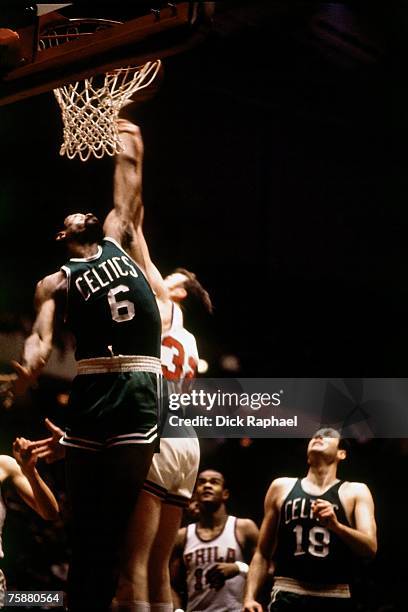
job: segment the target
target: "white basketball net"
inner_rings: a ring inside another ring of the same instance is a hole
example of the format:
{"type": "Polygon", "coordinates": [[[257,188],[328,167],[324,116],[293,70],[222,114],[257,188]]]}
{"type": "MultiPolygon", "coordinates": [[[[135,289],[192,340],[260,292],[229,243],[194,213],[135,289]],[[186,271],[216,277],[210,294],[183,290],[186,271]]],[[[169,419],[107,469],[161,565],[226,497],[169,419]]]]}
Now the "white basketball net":
{"type": "Polygon", "coordinates": [[[87,161],[93,155],[100,160],[105,154],[112,156],[122,151],[116,120],[122,107],[136,91],[149,86],[153,81],[160,69],[161,61],[156,60],[139,67],[129,67],[108,72],[103,78],[103,83],[98,85],[94,81],[99,77],[91,77],[79,82],[61,87],[53,90],[62,112],[63,128],[63,143],[60,150],[60,155],[65,155],[72,160],[77,154],[82,161],[87,161]]]}

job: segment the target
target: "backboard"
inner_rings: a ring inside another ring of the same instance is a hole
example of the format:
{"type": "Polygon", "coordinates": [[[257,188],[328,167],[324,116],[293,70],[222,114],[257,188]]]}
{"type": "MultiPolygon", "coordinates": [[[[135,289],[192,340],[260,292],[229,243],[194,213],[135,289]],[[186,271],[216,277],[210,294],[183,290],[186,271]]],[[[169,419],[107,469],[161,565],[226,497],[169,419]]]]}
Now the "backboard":
{"type": "Polygon", "coordinates": [[[37,4],[16,0],[11,9],[0,18],[0,106],[51,90],[62,85],[127,65],[140,65],[152,59],[161,59],[181,52],[197,44],[205,38],[214,8],[214,2],[141,2],[127,3],[125,8],[114,2],[93,3],[95,7],[92,11],[89,3],[63,3],[51,5],[37,4]],[[7,43],[1,48],[1,27],[6,35],[3,39],[7,41],[14,37],[13,44],[18,46],[11,55],[16,66],[1,62],[7,55],[7,43]],[[101,27],[93,27],[87,31],[69,30],[71,19],[79,19],[85,22],[100,22],[101,27]],[[60,33],[62,28],[68,34],[62,39],[60,33]],[[85,7],[90,14],[84,15],[85,7]]]}

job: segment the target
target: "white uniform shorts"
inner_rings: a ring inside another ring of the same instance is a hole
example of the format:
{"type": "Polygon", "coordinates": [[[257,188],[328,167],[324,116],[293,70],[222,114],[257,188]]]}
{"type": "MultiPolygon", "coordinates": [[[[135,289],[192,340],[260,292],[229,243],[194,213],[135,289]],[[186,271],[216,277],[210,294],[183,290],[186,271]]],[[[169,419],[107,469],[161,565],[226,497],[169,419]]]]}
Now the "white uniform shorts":
{"type": "Polygon", "coordinates": [[[191,498],[195,485],[200,459],[200,449],[198,439],[194,437],[190,438],[160,438],[160,452],[154,455],[151,466],[144,484],[143,490],[158,497],[165,503],[182,507],[186,507],[191,498]]]}

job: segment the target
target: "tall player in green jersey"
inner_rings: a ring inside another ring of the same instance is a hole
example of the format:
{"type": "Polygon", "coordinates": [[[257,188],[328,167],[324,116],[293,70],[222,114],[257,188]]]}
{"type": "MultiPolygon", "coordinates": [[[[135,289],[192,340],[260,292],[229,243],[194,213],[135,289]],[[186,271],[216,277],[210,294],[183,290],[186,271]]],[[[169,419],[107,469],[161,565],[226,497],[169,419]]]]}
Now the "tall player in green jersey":
{"type": "Polygon", "coordinates": [[[21,364],[14,363],[18,374],[17,389],[34,381],[50,356],[55,326],[64,319],[76,338],[77,376],[73,382],[69,405],[66,433],[62,442],[66,447],[67,484],[72,510],[72,555],[70,568],[68,597],[69,611],[108,611],[115,591],[119,552],[128,521],[149,468],[156,443],[161,384],[160,346],[161,334],[160,316],[154,295],[144,275],[125,250],[131,244],[134,212],[126,207],[133,205],[129,201],[115,201],[115,207],[107,216],[103,229],[94,215],[78,213],[68,216],[56,238],[65,242],[70,259],[62,269],[38,282],[35,296],[37,315],[31,334],[26,340],[21,364]]]}
{"type": "Polygon", "coordinates": [[[244,612],[262,612],[262,607],[255,599],[268,570],[271,555],[274,559],[275,573],[270,612],[345,612],[351,609],[350,589],[351,571],[354,556],[374,557],[377,547],[376,528],[373,499],[367,486],[363,483],[342,481],[337,478],[338,463],[347,457],[339,433],[331,428],[323,428],[315,433],[308,445],[307,454],[309,469],[304,479],[288,478],[277,478],[272,482],[265,499],[265,514],[256,551],[249,569],[243,608],[244,612]]]}

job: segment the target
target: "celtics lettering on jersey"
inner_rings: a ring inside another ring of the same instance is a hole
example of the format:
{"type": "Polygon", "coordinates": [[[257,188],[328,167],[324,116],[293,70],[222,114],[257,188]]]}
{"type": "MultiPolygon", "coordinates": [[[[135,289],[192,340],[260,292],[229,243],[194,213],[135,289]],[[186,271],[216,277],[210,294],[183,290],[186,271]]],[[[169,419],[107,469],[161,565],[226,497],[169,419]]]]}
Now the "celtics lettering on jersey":
{"type": "Polygon", "coordinates": [[[76,359],[115,355],[143,355],[160,357],[160,345],[161,323],[155,297],[145,277],[134,261],[128,255],[113,239],[105,238],[96,255],[88,258],[79,259],[71,258],[62,269],[68,278],[67,307],[66,321],[76,337],[76,359]]]}
{"type": "MultiPolygon", "coordinates": [[[[112,284],[117,279],[130,275],[137,279],[138,274],[134,265],[127,256],[122,255],[121,257],[115,256],[104,261],[87,270],[84,274],[76,279],[75,284],[78,290],[86,302],[91,296],[91,295],[112,284]]],[[[127,287],[124,291],[129,290],[127,287]]],[[[110,293],[114,294],[111,289],[110,293]]],[[[133,315],[134,317],[134,308],[133,315]]]]}
{"type": "Polygon", "coordinates": [[[332,583],[343,583],[348,582],[352,555],[350,550],[338,536],[317,521],[313,514],[312,505],[317,498],[325,499],[332,504],[340,523],[349,524],[338,494],[341,482],[337,483],[322,495],[310,495],[303,490],[300,479],[297,481],[283,503],[281,511],[276,558],[276,575],[295,578],[309,582],[332,583]]]}

